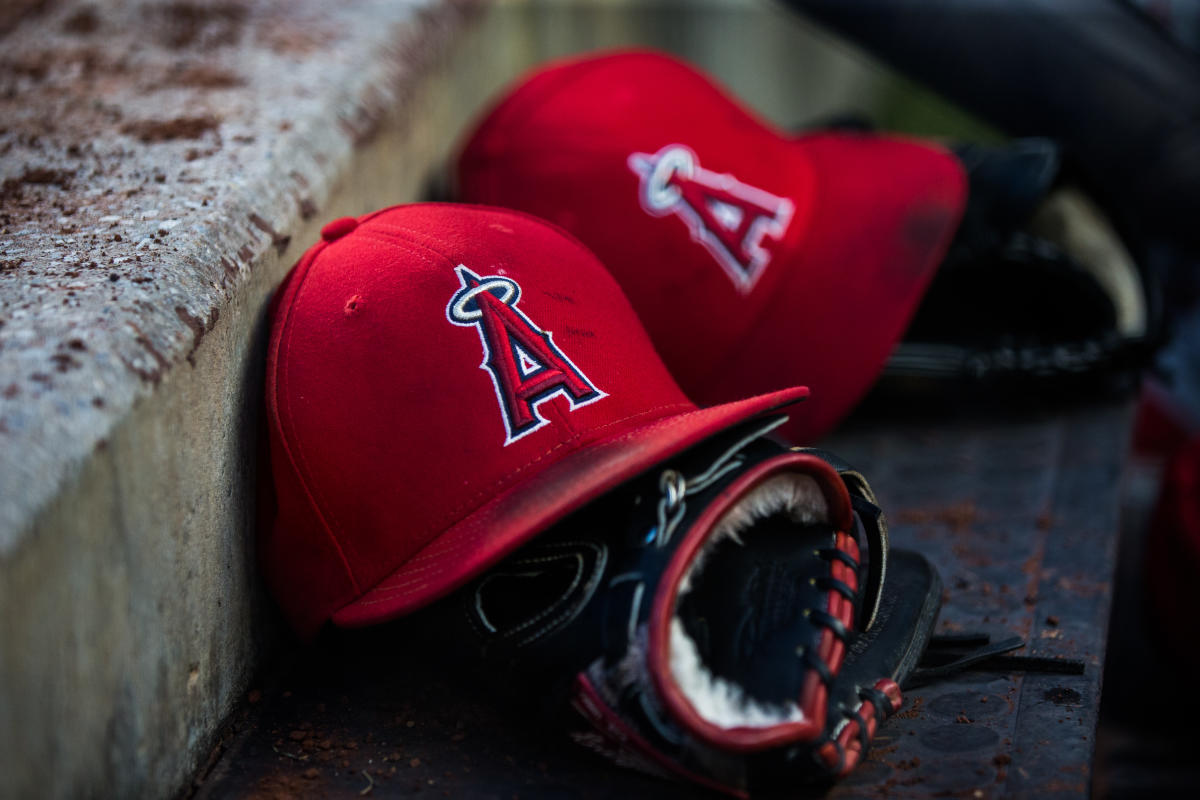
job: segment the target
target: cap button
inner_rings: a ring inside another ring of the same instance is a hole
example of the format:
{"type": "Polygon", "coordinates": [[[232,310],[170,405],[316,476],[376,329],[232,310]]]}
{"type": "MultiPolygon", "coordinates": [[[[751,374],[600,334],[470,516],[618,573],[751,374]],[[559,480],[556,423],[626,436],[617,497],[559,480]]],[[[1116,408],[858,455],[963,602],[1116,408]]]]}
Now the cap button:
{"type": "Polygon", "coordinates": [[[336,240],[344,236],[354,230],[358,224],[358,220],[353,217],[344,217],[334,220],[326,224],[321,231],[321,236],[324,241],[331,242],[336,240]]]}

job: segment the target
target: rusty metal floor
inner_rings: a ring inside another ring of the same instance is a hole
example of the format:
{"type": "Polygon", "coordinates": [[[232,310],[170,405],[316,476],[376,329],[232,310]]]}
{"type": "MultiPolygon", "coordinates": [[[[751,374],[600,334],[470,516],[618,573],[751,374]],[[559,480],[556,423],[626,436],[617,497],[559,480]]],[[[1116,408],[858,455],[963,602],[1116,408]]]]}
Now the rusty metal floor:
{"type": "MultiPolygon", "coordinates": [[[[1030,643],[1023,653],[1084,660],[1084,675],[969,673],[906,693],[905,707],[882,728],[869,759],[828,797],[1084,797],[1090,793],[1120,514],[1119,484],[1132,418],[1127,400],[1033,411],[946,407],[919,417],[861,415],[825,443],[868,474],[890,516],[894,545],[921,550],[938,566],[947,589],[939,631],[988,631],[995,638],[1019,634],[1030,643]]],[[[373,631],[330,634],[314,648],[290,647],[248,697],[191,791],[198,798],[326,796],[515,798],[655,798],[686,795],[688,789],[612,767],[539,728],[534,720],[473,688],[467,679],[415,647],[400,624],[373,631]]]]}

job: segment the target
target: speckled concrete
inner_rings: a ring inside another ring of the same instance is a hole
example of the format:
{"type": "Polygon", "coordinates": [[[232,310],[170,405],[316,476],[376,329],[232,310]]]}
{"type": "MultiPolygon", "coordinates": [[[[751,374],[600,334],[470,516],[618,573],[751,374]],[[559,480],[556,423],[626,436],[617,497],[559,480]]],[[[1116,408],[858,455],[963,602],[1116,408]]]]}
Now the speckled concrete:
{"type": "Polygon", "coordinates": [[[220,311],[263,257],[282,255],[300,222],[316,216],[359,148],[379,133],[380,121],[430,55],[444,4],[433,2],[281,2],[251,4],[150,4],[117,2],[63,7],[14,30],[5,38],[0,77],[0,150],[4,182],[0,210],[0,492],[0,554],[10,554],[20,541],[27,522],[79,465],[65,455],[89,453],[137,398],[147,395],[174,364],[188,359],[219,319],[220,311]]]}
{"type": "Polygon", "coordinates": [[[174,794],[209,754],[215,732],[255,669],[274,625],[255,576],[252,544],[264,307],[268,294],[328,218],[415,198],[468,115],[507,73],[480,74],[481,60],[458,50],[472,40],[462,3],[362,0],[337,3],[283,1],[248,4],[59,3],[22,21],[0,44],[0,546],[0,797],[150,797],[174,794]]]}

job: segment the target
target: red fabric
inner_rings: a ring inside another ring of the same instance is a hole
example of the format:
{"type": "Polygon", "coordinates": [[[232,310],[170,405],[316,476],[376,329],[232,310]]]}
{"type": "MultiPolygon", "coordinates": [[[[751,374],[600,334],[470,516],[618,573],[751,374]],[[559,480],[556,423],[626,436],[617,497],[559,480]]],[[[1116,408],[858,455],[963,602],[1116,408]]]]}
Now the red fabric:
{"type": "Polygon", "coordinates": [[[1155,628],[1185,673],[1191,674],[1200,669],[1200,644],[1195,636],[1196,620],[1200,615],[1200,601],[1195,590],[1196,579],[1200,572],[1200,438],[1195,438],[1177,449],[1167,465],[1160,496],[1152,520],[1147,540],[1145,584],[1149,606],[1155,628]]]}
{"type": "Polygon", "coordinates": [[[1200,434],[1200,420],[1185,402],[1152,376],[1143,379],[1135,417],[1133,433],[1133,451],[1143,456],[1169,458],[1190,440],[1200,434]]]}
{"type": "Polygon", "coordinates": [[[395,617],[450,592],[575,508],[667,456],[729,425],[806,396],[802,387],[700,412],[670,377],[621,291],[592,254],[565,233],[522,213],[450,204],[421,204],[391,208],[346,225],[305,253],[282,290],[273,320],[266,384],[272,468],[278,508],[274,524],[261,538],[261,556],[269,584],[291,622],[302,635],[311,635],[330,618],[340,625],[366,625],[395,617]]]}
{"type": "Polygon", "coordinates": [[[809,440],[831,428],[867,390],[904,329],[955,230],[965,200],[966,180],[958,161],[942,149],[899,139],[848,133],[817,134],[791,139],[750,113],[707,78],[678,60],[650,52],[623,52],[554,63],[528,76],[484,117],[460,152],[456,181],[461,199],[522,209],[560,224],[594,250],[625,290],[666,363],[687,394],[701,404],[727,401],[801,382],[813,387],[813,398],[786,431],[796,440],[809,440]],[[665,158],[678,168],[653,170],[665,158]]]}

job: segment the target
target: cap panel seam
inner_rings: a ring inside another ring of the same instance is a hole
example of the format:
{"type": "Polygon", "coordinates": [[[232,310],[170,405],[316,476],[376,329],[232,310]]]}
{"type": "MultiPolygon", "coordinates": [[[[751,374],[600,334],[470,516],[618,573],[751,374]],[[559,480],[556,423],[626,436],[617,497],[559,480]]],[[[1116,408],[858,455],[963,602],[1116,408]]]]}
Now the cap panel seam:
{"type": "Polygon", "coordinates": [[[463,158],[477,158],[474,151],[485,145],[480,138],[490,139],[498,131],[505,133],[528,123],[528,118],[587,76],[630,54],[650,55],[654,59],[660,55],[649,50],[634,49],[611,52],[597,58],[567,57],[553,65],[544,65],[526,73],[517,89],[496,104],[476,126],[474,132],[459,150],[455,162],[460,169],[463,158]],[[530,78],[543,80],[541,84],[530,85],[530,78]]]}
{"type": "MultiPolygon", "coordinates": [[[[361,594],[362,590],[339,536],[343,530],[318,484],[311,480],[311,472],[302,439],[296,434],[291,402],[290,379],[290,369],[283,372],[284,387],[283,391],[287,421],[286,426],[291,434],[284,437],[284,443],[295,468],[300,483],[350,579],[356,593],[361,594]]],[[[295,327],[290,323],[294,306],[298,304],[308,276],[307,270],[297,287],[292,305],[288,308],[287,333],[283,346],[284,358],[289,354],[295,327]]]]}
{"type": "MultiPolygon", "coordinates": [[[[435,202],[412,203],[403,208],[430,207],[450,209],[483,210],[505,216],[515,217],[553,231],[577,246],[592,260],[601,266],[603,273],[621,293],[623,298],[628,301],[616,280],[609,273],[607,268],[591,248],[569,230],[552,221],[521,210],[490,204],[458,202],[435,202]]],[[[408,234],[407,239],[414,244],[424,247],[439,255],[449,261],[453,260],[415,237],[424,237],[424,234],[405,225],[388,222],[386,227],[394,233],[408,234]]]]}
{"type": "MultiPolygon", "coordinates": [[[[308,476],[310,474],[302,443],[295,433],[293,416],[291,412],[290,371],[285,365],[295,330],[292,320],[295,308],[318,256],[323,251],[323,247],[309,259],[297,284],[287,309],[283,324],[286,335],[282,344],[282,353],[277,355],[275,367],[277,387],[280,376],[283,380],[283,414],[276,414],[281,434],[281,443],[299,482],[325,533],[338,556],[356,594],[361,595],[363,591],[334,529],[339,527],[331,512],[323,509],[324,501],[308,476]]],[[[280,392],[276,391],[277,405],[280,392]]]]}

